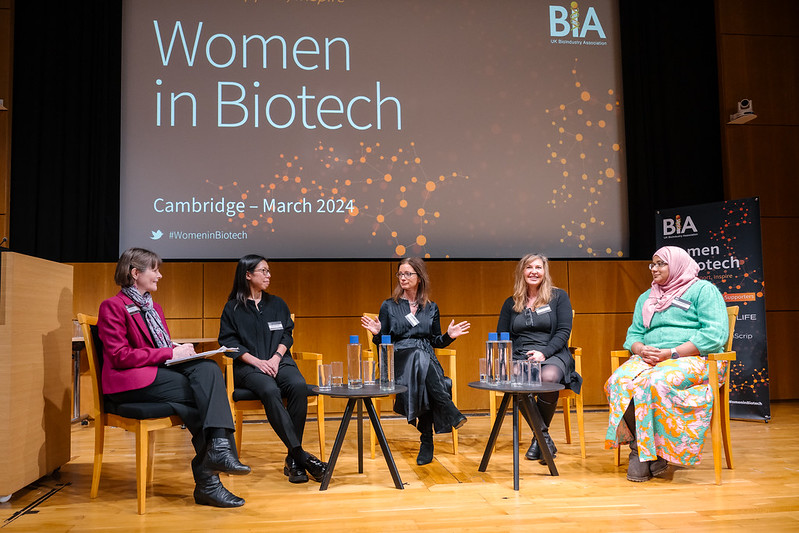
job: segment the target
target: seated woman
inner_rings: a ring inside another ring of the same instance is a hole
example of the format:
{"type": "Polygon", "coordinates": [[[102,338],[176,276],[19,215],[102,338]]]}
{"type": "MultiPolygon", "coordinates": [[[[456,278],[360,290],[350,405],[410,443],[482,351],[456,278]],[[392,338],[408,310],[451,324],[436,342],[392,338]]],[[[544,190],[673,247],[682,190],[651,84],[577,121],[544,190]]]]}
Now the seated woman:
{"type": "MultiPolygon", "coordinates": [[[[614,448],[629,441],[630,449],[627,479],[636,482],[646,481],[665,472],[669,462],[687,465],[698,463],[712,411],[712,393],[709,386],[706,354],[721,351],[728,336],[726,305],[720,292],[712,283],[698,278],[699,266],[682,247],[666,246],[656,251],[649,266],[653,278],[652,287],[638,298],[624,345],[633,355],[613,373],[605,385],[610,407],[609,426],[606,435],[606,448],[614,448]]],[[[727,366],[719,363],[722,372],[727,366]]]]}
{"type": "Polygon", "coordinates": [[[458,410],[452,401],[443,369],[434,353],[434,348],[443,348],[452,343],[455,338],[468,333],[471,324],[465,321],[456,324],[452,320],[445,334],[441,333],[438,305],[428,299],[430,282],[424,262],[417,258],[406,258],[400,262],[397,274],[398,282],[391,298],[384,301],[376,320],[365,316],[361,318],[362,326],[373,334],[375,344],[380,345],[381,335],[390,335],[394,346],[396,383],[408,387],[407,392],[396,395],[394,411],[406,417],[409,423],[415,423],[421,434],[417,464],[422,465],[432,462],[434,449],[433,440],[433,428],[438,433],[445,433],[461,427],[466,421],[466,417],[458,410]]]}
{"type": "Polygon", "coordinates": [[[103,345],[102,387],[105,396],[115,403],[169,403],[191,433],[196,454],[191,463],[195,482],[194,499],[198,504],[222,507],[237,507],[244,504],[244,500],[230,493],[222,484],[218,472],[242,475],[250,472],[250,468],[240,463],[231,442],[234,427],[221,370],[214,361],[203,359],[188,361],[167,368],[164,364],[168,359],[183,359],[195,354],[192,344],[172,344],[162,308],[152,300],[151,293],[156,291],[158,282],[162,277],[159,271],[161,260],[155,253],[141,248],[130,248],[122,254],[116,266],[115,281],[122,289],[117,295],[101,303],[98,318],[98,332],[103,345]]]}
{"type": "Polygon", "coordinates": [[[306,471],[316,481],[321,482],[328,465],[301,448],[307,413],[307,385],[289,351],[293,343],[292,333],[294,325],[288,306],[281,298],[266,292],[272,278],[266,259],[259,255],[246,255],[238,261],[232,289],[222,314],[218,340],[221,345],[239,349],[234,355],[233,369],[235,386],[248,389],[257,395],[263,403],[268,421],[288,450],[283,472],[291,483],[308,482],[306,471]],[[283,404],[282,397],[287,399],[287,406],[283,404]]]}
{"type": "MultiPolygon", "coordinates": [[[[548,260],[545,256],[537,254],[526,254],[516,265],[514,280],[514,294],[503,303],[497,326],[497,332],[510,332],[514,359],[541,362],[541,382],[561,383],[579,393],[583,379],[576,373],[574,360],[568,347],[568,342],[571,332],[573,315],[570,301],[566,292],[554,286],[550,274],[548,260]]],[[[559,392],[538,394],[536,402],[546,427],[543,434],[550,452],[554,458],[557,450],[548,432],[549,426],[556,410],[559,392]]],[[[541,460],[540,445],[534,436],[525,457],[530,460],[541,460]]]]}

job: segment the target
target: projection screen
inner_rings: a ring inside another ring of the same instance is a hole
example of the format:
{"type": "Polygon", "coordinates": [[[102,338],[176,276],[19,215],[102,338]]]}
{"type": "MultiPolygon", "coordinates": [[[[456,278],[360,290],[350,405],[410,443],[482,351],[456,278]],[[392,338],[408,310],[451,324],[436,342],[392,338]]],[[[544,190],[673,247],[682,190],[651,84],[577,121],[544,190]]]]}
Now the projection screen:
{"type": "Polygon", "coordinates": [[[624,257],[627,253],[626,187],[617,2],[608,0],[562,2],[527,0],[127,0],[123,6],[123,45],[120,249],[142,245],[172,259],[231,259],[254,251],[275,259],[392,258],[409,255],[433,258],[516,258],[531,250],[557,258],[624,257]]]}

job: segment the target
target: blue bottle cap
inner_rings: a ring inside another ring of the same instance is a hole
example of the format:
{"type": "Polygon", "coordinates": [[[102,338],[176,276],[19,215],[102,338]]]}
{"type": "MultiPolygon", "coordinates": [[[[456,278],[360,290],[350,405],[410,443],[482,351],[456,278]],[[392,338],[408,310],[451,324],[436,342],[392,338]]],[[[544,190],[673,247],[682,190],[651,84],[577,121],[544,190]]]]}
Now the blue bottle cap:
{"type": "Polygon", "coordinates": [[[382,335],[381,338],[381,343],[384,344],[391,344],[391,336],[389,335],[382,335]]]}
{"type": "Polygon", "coordinates": [[[509,333],[510,332],[501,332],[500,335],[500,340],[502,341],[506,341],[510,340],[509,333]]]}
{"type": "Polygon", "coordinates": [[[352,344],[360,344],[359,337],[358,335],[350,335],[349,339],[349,343],[352,344]]]}
{"type": "Polygon", "coordinates": [[[488,340],[491,341],[497,341],[498,339],[497,333],[495,332],[489,332],[489,335],[488,340]]]}

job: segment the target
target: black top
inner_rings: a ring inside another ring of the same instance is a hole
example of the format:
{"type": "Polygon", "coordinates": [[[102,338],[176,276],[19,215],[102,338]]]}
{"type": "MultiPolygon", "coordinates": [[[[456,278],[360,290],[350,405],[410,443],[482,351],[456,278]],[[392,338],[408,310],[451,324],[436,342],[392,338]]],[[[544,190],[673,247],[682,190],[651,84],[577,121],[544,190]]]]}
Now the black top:
{"type": "Polygon", "coordinates": [[[513,347],[513,359],[527,359],[527,351],[538,350],[547,358],[543,364],[556,364],[564,374],[563,383],[576,392],[580,391],[582,379],[574,370],[574,360],[568,347],[568,343],[572,328],[573,314],[571,303],[567,293],[560,288],[553,288],[551,302],[534,310],[527,308],[520,314],[513,310],[513,297],[507,298],[501,309],[497,326],[497,333],[509,332],[513,347]]]}
{"type": "Polygon", "coordinates": [[[409,302],[401,297],[396,303],[393,299],[388,299],[383,302],[380,309],[378,319],[381,324],[381,331],[379,335],[374,335],[373,340],[376,345],[381,344],[381,335],[390,335],[396,349],[413,346],[419,341],[427,342],[433,348],[444,348],[450,345],[454,340],[445,332],[441,333],[439,310],[437,304],[429,302],[414,315],[419,324],[412,325],[406,317],[411,312],[409,302]]]}
{"type": "MultiPolygon", "coordinates": [[[[290,349],[294,343],[292,335],[294,324],[287,304],[279,297],[263,292],[260,302],[256,307],[254,300],[248,299],[245,305],[235,300],[230,300],[226,303],[221,317],[218,341],[221,346],[240,349],[231,356],[236,359],[244,353],[248,353],[263,360],[269,360],[277,350],[278,345],[282,344],[290,349]]],[[[285,355],[291,356],[288,350],[285,355]]]]}

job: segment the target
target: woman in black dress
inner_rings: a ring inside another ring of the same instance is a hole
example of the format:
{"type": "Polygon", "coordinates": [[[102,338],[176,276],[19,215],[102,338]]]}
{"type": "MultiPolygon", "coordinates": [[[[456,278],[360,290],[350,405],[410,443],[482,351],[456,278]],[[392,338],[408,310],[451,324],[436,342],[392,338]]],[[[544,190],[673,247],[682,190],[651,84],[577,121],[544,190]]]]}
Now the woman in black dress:
{"type": "Polygon", "coordinates": [[[466,421],[466,417],[456,408],[451,398],[451,380],[445,377],[443,369],[435,356],[434,349],[447,347],[456,338],[469,332],[470,324],[464,321],[457,324],[452,320],[445,333],[441,332],[439,311],[437,305],[429,299],[429,278],[423,260],[416,258],[406,258],[400,262],[397,274],[398,283],[391,297],[383,302],[377,320],[363,316],[361,324],[373,334],[375,344],[380,344],[381,335],[390,335],[395,349],[395,370],[397,383],[408,387],[408,392],[397,394],[394,408],[395,412],[405,416],[409,423],[414,423],[421,434],[417,464],[422,465],[430,463],[433,457],[433,429],[437,433],[445,433],[461,427],[466,421]]]}
{"type": "MultiPolygon", "coordinates": [[[[572,326],[572,307],[567,293],[553,285],[549,270],[548,258],[538,254],[528,254],[519,261],[515,270],[514,294],[505,301],[502,307],[497,326],[497,332],[509,332],[512,343],[514,359],[541,362],[541,382],[562,383],[579,394],[582,378],[574,371],[574,360],[568,347],[572,326]]],[[[551,454],[555,458],[556,448],[547,430],[557,407],[558,392],[537,395],[536,403],[545,424],[544,438],[551,454]]],[[[525,457],[531,460],[541,459],[539,444],[534,437],[525,457]]]]}

